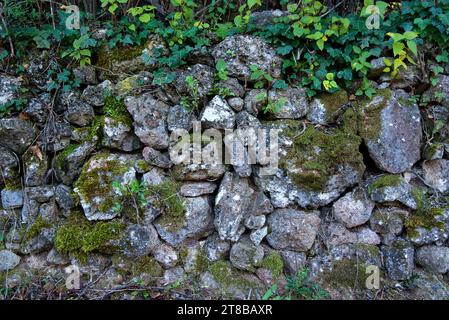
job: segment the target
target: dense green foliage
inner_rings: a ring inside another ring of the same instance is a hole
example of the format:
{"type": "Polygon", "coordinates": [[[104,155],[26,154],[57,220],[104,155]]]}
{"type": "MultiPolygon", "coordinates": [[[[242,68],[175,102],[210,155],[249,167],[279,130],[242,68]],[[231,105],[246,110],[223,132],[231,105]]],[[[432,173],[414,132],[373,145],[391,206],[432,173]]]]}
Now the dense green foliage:
{"type": "MultiPolygon", "coordinates": [[[[282,0],[277,3],[287,14],[261,26],[252,23],[251,12],[267,9],[262,0],[232,1],[206,1],[180,0],[162,1],[163,7],[158,7],[130,0],[101,0],[97,9],[87,8],[89,13],[81,12],[81,28],[70,30],[65,27],[66,7],[53,4],[53,11],[49,10],[50,1],[30,0],[6,0],[3,9],[0,36],[0,55],[4,68],[21,74],[26,64],[25,55],[35,50],[52,49],[47,70],[49,79],[48,90],[67,89],[78,85],[70,71],[71,66],[93,64],[98,60],[97,54],[105,44],[111,49],[144,45],[150,35],[159,35],[168,45],[168,54],[161,48],[155,48],[153,53],[143,52],[143,60],[152,64],[156,61],[157,68],[153,73],[153,84],[164,85],[174,81],[174,70],[185,65],[193,53],[206,53],[209,47],[227,36],[240,33],[259,35],[272,44],[283,59],[283,79],[276,80],[254,68],[252,78],[255,87],[272,87],[282,89],[288,84],[306,87],[310,96],[322,91],[335,91],[341,88],[352,88],[355,80],[360,79],[353,93],[370,97],[374,92],[368,81],[371,59],[384,56],[393,58],[385,61],[387,66],[384,71],[395,75],[408,65],[426,61],[436,61],[430,70],[435,76],[443,70],[437,63],[448,62],[447,48],[449,41],[449,0],[433,1],[414,0],[390,4],[381,1],[367,0],[363,2],[351,1],[356,4],[354,10],[346,12],[326,7],[323,1],[303,0],[300,5],[293,1],[282,0]],[[373,3],[378,7],[380,20],[378,29],[369,29],[366,24],[367,17],[371,16],[370,7],[373,3]],[[93,35],[103,27],[106,31],[106,37],[99,39],[93,35]],[[427,45],[426,55],[419,49],[427,45]]],[[[20,109],[24,101],[17,100],[0,109],[2,114],[20,109]]],[[[228,77],[225,61],[219,61],[216,66],[218,80],[228,77]]]]}

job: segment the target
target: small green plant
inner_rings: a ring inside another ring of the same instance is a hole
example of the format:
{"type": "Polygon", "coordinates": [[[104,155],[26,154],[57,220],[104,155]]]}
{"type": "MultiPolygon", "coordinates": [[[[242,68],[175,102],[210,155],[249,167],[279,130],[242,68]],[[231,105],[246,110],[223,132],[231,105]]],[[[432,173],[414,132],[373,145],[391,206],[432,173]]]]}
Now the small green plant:
{"type": "Polygon", "coordinates": [[[404,34],[388,32],[387,34],[392,40],[392,47],[394,56],[394,60],[391,67],[387,65],[383,72],[391,72],[392,77],[396,76],[400,69],[400,67],[407,69],[407,65],[405,64],[405,60],[412,64],[415,64],[412,55],[417,56],[417,47],[416,43],[414,39],[418,36],[416,32],[410,31],[406,31],[404,34]]]}
{"type": "Polygon", "coordinates": [[[270,287],[263,296],[261,300],[287,300],[296,299],[315,300],[319,300],[324,299],[329,297],[329,293],[325,290],[318,284],[311,281],[309,277],[309,272],[307,268],[302,268],[295,274],[297,275],[287,277],[287,284],[285,287],[286,293],[280,295],[278,291],[278,286],[275,284],[270,287]]]}
{"type": "Polygon", "coordinates": [[[227,66],[226,62],[222,59],[219,59],[216,64],[217,75],[218,79],[223,80],[227,80],[228,78],[228,73],[227,66]]]}
{"type": "Polygon", "coordinates": [[[311,281],[309,277],[309,272],[308,268],[301,268],[295,276],[291,276],[287,278],[287,284],[286,289],[292,296],[303,299],[310,300],[318,300],[330,297],[329,296],[329,293],[325,290],[318,284],[311,281]]]}
{"type": "Polygon", "coordinates": [[[140,209],[147,204],[146,195],[145,196],[146,190],[145,184],[140,182],[137,180],[133,180],[129,183],[125,184],[115,181],[112,184],[113,188],[121,194],[121,202],[115,202],[112,208],[115,212],[119,213],[123,211],[123,206],[131,204],[134,208],[136,213],[136,218],[139,222],[140,213],[140,209]]]}
{"type": "Polygon", "coordinates": [[[90,37],[90,34],[84,34],[79,38],[73,41],[73,47],[63,52],[61,55],[62,58],[69,56],[79,62],[80,66],[91,64],[91,57],[92,53],[90,48],[96,46],[97,42],[96,40],[90,37]]]}
{"type": "Polygon", "coordinates": [[[185,82],[187,86],[190,96],[188,97],[182,97],[181,100],[180,104],[185,108],[189,110],[192,110],[198,107],[199,102],[199,98],[198,89],[199,86],[198,81],[192,76],[190,75],[185,78],[185,82]]]}
{"type": "Polygon", "coordinates": [[[333,90],[338,89],[338,85],[334,79],[334,74],[332,73],[327,73],[326,76],[326,80],[323,81],[323,86],[327,92],[333,90]]]}

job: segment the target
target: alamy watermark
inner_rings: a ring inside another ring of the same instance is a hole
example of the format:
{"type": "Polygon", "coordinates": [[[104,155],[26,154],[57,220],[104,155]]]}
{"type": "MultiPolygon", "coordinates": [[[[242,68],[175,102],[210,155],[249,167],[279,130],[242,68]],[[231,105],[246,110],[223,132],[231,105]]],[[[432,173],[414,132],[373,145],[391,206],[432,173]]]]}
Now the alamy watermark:
{"type": "Polygon", "coordinates": [[[173,130],[170,139],[176,143],[171,147],[169,152],[171,161],[175,164],[182,164],[186,165],[193,164],[207,164],[211,165],[220,164],[229,164],[235,166],[241,166],[257,164],[261,166],[259,173],[261,175],[274,175],[278,167],[279,157],[279,143],[278,141],[279,129],[272,129],[248,127],[234,130],[232,129],[225,129],[223,134],[221,130],[211,128],[201,131],[201,122],[193,121],[193,134],[184,129],[173,130]]]}
{"type": "Polygon", "coordinates": [[[65,271],[67,275],[66,282],[65,282],[67,291],[68,290],[79,290],[81,286],[80,281],[80,272],[79,268],[75,265],[71,265],[67,267],[66,266],[65,271]]]}

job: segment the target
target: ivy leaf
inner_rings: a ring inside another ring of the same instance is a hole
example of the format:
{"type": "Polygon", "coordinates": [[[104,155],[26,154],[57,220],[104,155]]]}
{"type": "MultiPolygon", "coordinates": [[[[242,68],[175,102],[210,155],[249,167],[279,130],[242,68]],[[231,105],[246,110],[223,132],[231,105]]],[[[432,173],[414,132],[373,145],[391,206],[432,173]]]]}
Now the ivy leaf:
{"type": "Polygon", "coordinates": [[[412,53],[416,56],[417,54],[417,47],[415,42],[413,41],[408,41],[406,42],[408,47],[412,53]]]}
{"type": "Polygon", "coordinates": [[[42,37],[43,36],[38,35],[34,37],[33,38],[37,46],[37,48],[45,49],[49,49],[50,47],[50,43],[47,39],[42,37]]]}
{"type": "Polygon", "coordinates": [[[281,55],[286,55],[290,53],[293,49],[293,47],[289,45],[285,45],[287,46],[278,47],[277,49],[277,53],[281,55]]]}
{"type": "Polygon", "coordinates": [[[395,56],[399,55],[400,53],[404,48],[405,47],[403,43],[399,42],[394,42],[393,45],[393,52],[395,56]]]}
{"type": "Polygon", "coordinates": [[[288,89],[288,84],[283,80],[282,80],[279,79],[274,82],[272,87],[275,89],[279,89],[284,90],[288,89]]]}

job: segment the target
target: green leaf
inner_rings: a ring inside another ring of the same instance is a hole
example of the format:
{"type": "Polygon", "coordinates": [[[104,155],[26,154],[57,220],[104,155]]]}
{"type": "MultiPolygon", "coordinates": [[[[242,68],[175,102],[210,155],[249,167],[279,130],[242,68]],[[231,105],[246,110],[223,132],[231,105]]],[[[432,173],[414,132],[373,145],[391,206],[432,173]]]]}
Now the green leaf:
{"type": "Polygon", "coordinates": [[[417,47],[415,42],[410,40],[406,42],[408,47],[412,53],[416,56],[417,54],[417,47]]]}
{"type": "Polygon", "coordinates": [[[395,56],[399,55],[400,53],[404,48],[405,47],[403,43],[399,42],[395,42],[394,44],[393,42],[393,52],[395,56]]]}
{"type": "Polygon", "coordinates": [[[282,80],[279,79],[274,82],[272,87],[275,89],[279,89],[284,90],[288,89],[288,84],[283,80],[282,80]]]}
{"type": "Polygon", "coordinates": [[[143,23],[148,23],[153,17],[153,15],[149,13],[144,13],[146,14],[142,14],[139,18],[139,20],[143,23]]]}
{"type": "Polygon", "coordinates": [[[410,40],[415,39],[418,35],[414,32],[410,31],[406,31],[403,35],[403,36],[406,40],[410,40]]]}

